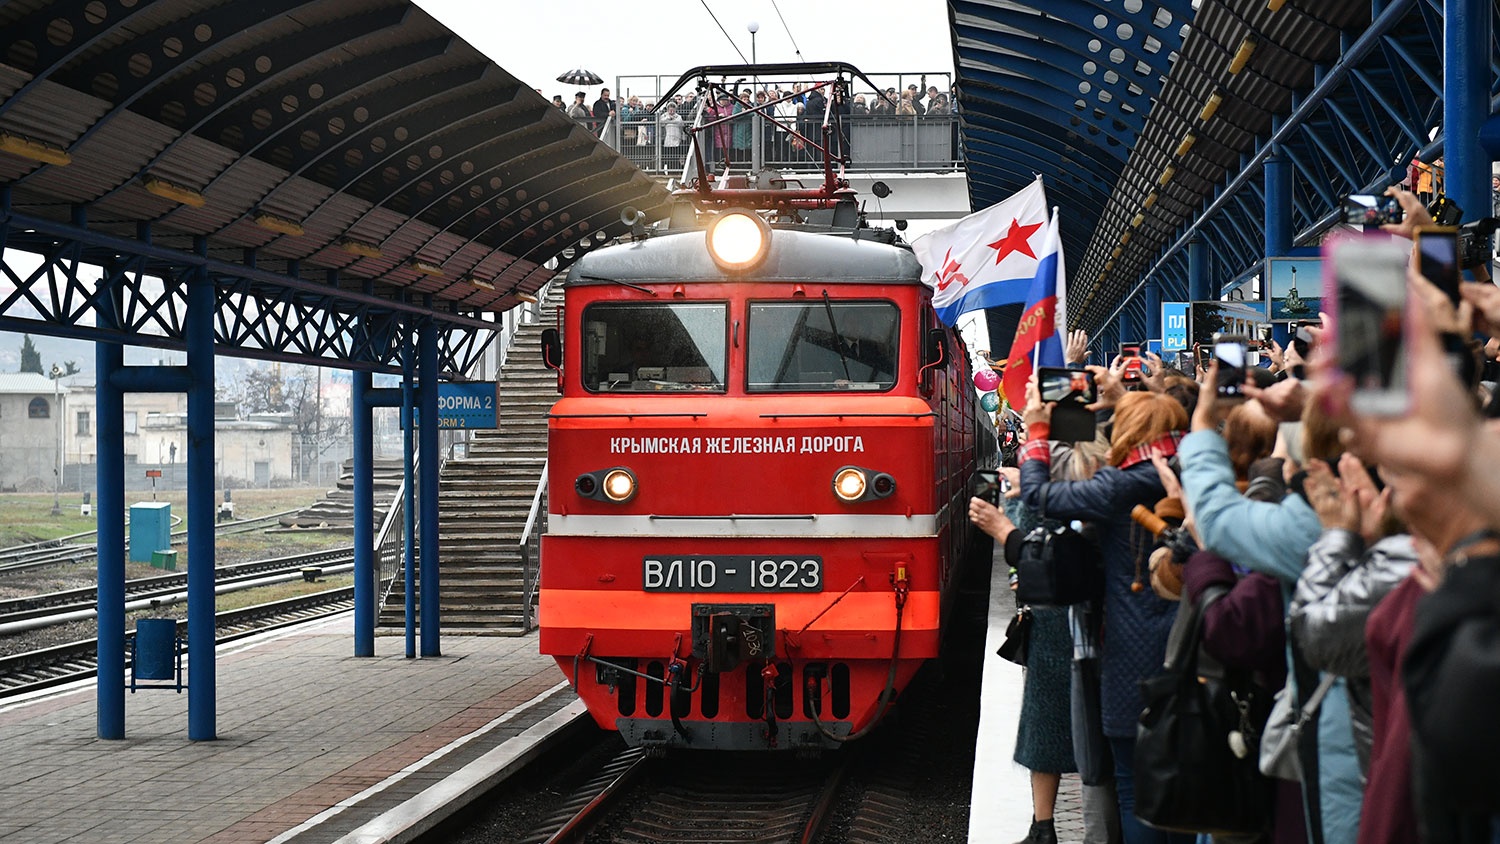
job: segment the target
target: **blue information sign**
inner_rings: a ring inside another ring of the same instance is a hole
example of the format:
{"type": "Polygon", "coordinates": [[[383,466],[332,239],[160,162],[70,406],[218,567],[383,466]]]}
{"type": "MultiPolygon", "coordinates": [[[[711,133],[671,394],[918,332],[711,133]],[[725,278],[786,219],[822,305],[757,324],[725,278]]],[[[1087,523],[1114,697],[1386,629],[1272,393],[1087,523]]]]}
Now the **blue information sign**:
{"type": "Polygon", "coordinates": [[[1188,316],[1190,305],[1185,302],[1163,302],[1162,307],[1162,323],[1163,336],[1161,347],[1163,353],[1186,351],[1189,345],[1188,316]]]}
{"type": "MultiPolygon", "coordinates": [[[[465,429],[498,429],[498,399],[497,382],[473,382],[455,383],[441,382],[439,386],[439,424],[440,428],[465,429]]],[[[413,409],[414,420],[420,426],[420,406],[413,409]]]]}

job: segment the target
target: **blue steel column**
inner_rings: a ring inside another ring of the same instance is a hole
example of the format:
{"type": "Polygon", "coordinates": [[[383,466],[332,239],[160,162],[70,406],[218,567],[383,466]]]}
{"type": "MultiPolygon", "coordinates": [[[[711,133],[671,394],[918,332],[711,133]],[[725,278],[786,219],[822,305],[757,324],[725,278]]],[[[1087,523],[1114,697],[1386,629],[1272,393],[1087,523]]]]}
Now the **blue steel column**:
{"type": "MultiPolygon", "coordinates": [[[[96,684],[97,738],[104,739],[125,739],[124,661],[125,633],[125,528],[123,390],[111,383],[110,376],[123,368],[123,348],[119,344],[100,342],[96,344],[97,483],[96,500],[97,552],[97,667],[96,684]]],[[[117,297],[111,288],[98,311],[98,327],[105,329],[118,327],[117,297]]]]}
{"type": "Polygon", "coordinates": [[[1480,129],[1489,116],[1489,91],[1492,80],[1490,61],[1492,22],[1492,4],[1487,0],[1444,0],[1444,93],[1443,116],[1444,136],[1445,194],[1464,210],[1466,222],[1489,215],[1491,201],[1489,187],[1491,163],[1480,142],[1480,129]]]}
{"type": "Polygon", "coordinates": [[[1163,329],[1161,319],[1161,289],[1160,282],[1156,280],[1148,281],[1145,289],[1147,332],[1146,330],[1147,339],[1163,339],[1163,329]]]}
{"type": "MultiPolygon", "coordinates": [[[[216,739],[215,585],[214,448],[214,320],[216,308],[216,290],[205,269],[194,270],[187,287],[186,335],[187,359],[192,381],[187,391],[188,636],[189,640],[189,740],[203,741],[216,739]]],[[[195,253],[206,256],[207,239],[195,237],[195,253]]]]}
{"type": "Polygon", "coordinates": [[[1265,257],[1277,257],[1286,255],[1293,245],[1293,167],[1279,148],[1275,148],[1264,162],[1265,194],[1265,214],[1264,241],[1265,257]]]}
{"type": "MultiPolygon", "coordinates": [[[[419,369],[421,420],[418,430],[420,449],[419,467],[421,503],[420,565],[421,591],[420,616],[420,650],[423,657],[441,657],[440,640],[439,515],[439,471],[441,458],[439,454],[438,377],[438,328],[435,321],[427,320],[422,327],[419,343],[419,369]]],[[[426,306],[431,308],[431,299],[430,295],[424,297],[426,306]]]]}
{"type": "Polygon", "coordinates": [[[402,358],[401,418],[403,435],[404,493],[403,529],[404,533],[404,606],[405,658],[416,658],[416,632],[416,481],[414,447],[415,429],[413,408],[415,399],[414,384],[414,350],[411,324],[408,323],[403,337],[402,358]]]}
{"type": "Polygon", "coordinates": [[[354,616],[355,657],[375,656],[376,591],[374,535],[372,408],[369,400],[372,378],[368,371],[354,371],[351,377],[351,429],[353,454],[354,560],[355,611],[354,616]]]}
{"type": "Polygon", "coordinates": [[[1133,342],[1139,339],[1136,335],[1133,318],[1127,301],[1126,306],[1122,308],[1119,314],[1118,323],[1119,343],[1133,342]]]}
{"type": "Polygon", "coordinates": [[[1208,301],[1219,299],[1211,287],[1209,269],[1209,256],[1207,244],[1199,237],[1193,237],[1188,244],[1189,301],[1208,301]]]}

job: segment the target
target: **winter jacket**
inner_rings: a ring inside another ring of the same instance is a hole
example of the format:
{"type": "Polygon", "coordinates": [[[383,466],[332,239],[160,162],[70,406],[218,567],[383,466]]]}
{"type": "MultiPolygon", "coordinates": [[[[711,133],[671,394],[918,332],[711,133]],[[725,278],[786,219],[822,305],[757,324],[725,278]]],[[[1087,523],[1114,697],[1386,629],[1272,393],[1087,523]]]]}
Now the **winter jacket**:
{"type": "Polygon", "coordinates": [[[1418,779],[1418,809],[1431,834],[1432,821],[1444,813],[1451,816],[1500,813],[1500,658],[1500,556],[1453,559],[1440,586],[1417,606],[1415,627],[1401,671],[1415,736],[1413,743],[1418,779]]]}
{"type": "Polygon", "coordinates": [[[1179,455],[1185,502],[1194,516],[1199,535],[1207,548],[1244,567],[1269,574],[1286,584],[1294,583],[1301,573],[1307,550],[1321,533],[1321,525],[1315,513],[1301,496],[1291,494],[1278,503],[1252,501],[1244,497],[1235,485],[1235,476],[1224,439],[1214,431],[1192,432],[1181,440],[1179,455]]]}
{"type": "Polygon", "coordinates": [[[1410,536],[1405,534],[1386,537],[1367,549],[1358,533],[1335,528],[1326,530],[1307,552],[1307,563],[1295,587],[1289,611],[1289,626],[1307,664],[1316,669],[1345,677],[1348,691],[1355,747],[1363,771],[1368,775],[1372,737],[1372,708],[1369,665],[1366,648],[1365,625],[1375,607],[1409,575],[1417,560],[1410,536]]]}
{"type": "Polygon", "coordinates": [[[1359,844],[1404,844],[1420,840],[1413,803],[1411,768],[1411,731],[1409,709],[1400,682],[1400,662],[1409,644],[1415,625],[1416,606],[1423,594],[1419,582],[1408,576],[1369,615],[1365,635],[1371,681],[1373,724],[1373,746],[1371,751],[1365,802],[1359,830],[1359,844]]]}
{"type": "Polygon", "coordinates": [[[1101,691],[1104,734],[1112,738],[1134,738],[1138,719],[1144,705],[1139,682],[1160,672],[1165,655],[1165,644],[1176,613],[1176,604],[1157,597],[1148,587],[1136,593],[1130,588],[1138,576],[1147,581],[1146,558],[1153,544],[1151,534],[1133,523],[1128,513],[1139,503],[1149,507],[1165,495],[1154,465],[1144,461],[1125,469],[1105,467],[1087,481],[1050,482],[1048,462],[1030,458],[1022,463],[1022,501],[1032,512],[1040,512],[1043,488],[1047,491],[1045,516],[1061,520],[1084,520],[1095,526],[1105,570],[1104,619],[1101,658],[1101,691]]]}
{"type": "Polygon", "coordinates": [[[1264,687],[1273,692],[1284,685],[1287,672],[1285,657],[1286,644],[1283,603],[1280,585],[1270,576],[1254,573],[1238,578],[1227,560],[1211,552],[1199,551],[1190,557],[1183,570],[1183,601],[1194,601],[1213,585],[1223,586],[1231,590],[1210,607],[1203,617],[1202,648],[1224,666],[1257,672],[1264,687]]]}

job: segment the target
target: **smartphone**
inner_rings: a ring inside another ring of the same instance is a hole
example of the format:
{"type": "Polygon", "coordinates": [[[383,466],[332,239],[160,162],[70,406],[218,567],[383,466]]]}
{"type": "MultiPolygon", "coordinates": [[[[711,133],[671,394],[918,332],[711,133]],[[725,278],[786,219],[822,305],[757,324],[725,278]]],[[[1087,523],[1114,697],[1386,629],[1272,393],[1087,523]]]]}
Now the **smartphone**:
{"type": "Polygon", "coordinates": [[[1225,400],[1244,399],[1243,386],[1246,380],[1247,352],[1246,337],[1238,335],[1220,335],[1215,338],[1213,346],[1213,356],[1218,364],[1218,375],[1216,385],[1218,398],[1225,400]]]}
{"type": "Polygon", "coordinates": [[[1089,405],[1098,401],[1097,387],[1092,373],[1084,370],[1074,370],[1063,368],[1041,367],[1037,369],[1040,394],[1043,402],[1054,403],[1069,402],[1082,405],[1089,405]]]}
{"type": "Polygon", "coordinates": [[[1458,229],[1451,227],[1428,226],[1419,228],[1415,234],[1417,248],[1418,270],[1423,276],[1446,294],[1456,306],[1459,301],[1459,274],[1458,229]]]}
{"type": "Polygon", "coordinates": [[[1344,197],[1342,204],[1344,222],[1351,225],[1374,226],[1390,223],[1399,223],[1403,219],[1404,211],[1396,198],[1382,195],[1354,194],[1344,197]]]}
{"type": "Polygon", "coordinates": [[[1209,367],[1213,359],[1213,350],[1211,346],[1205,345],[1199,345],[1197,348],[1197,363],[1199,368],[1205,370],[1209,367]]]}
{"type": "Polygon", "coordinates": [[[1002,488],[1003,478],[997,470],[977,470],[971,478],[971,487],[973,491],[973,497],[980,498],[998,506],[1002,495],[1005,490],[1002,488]]]}
{"type": "Polygon", "coordinates": [[[1289,327],[1290,343],[1300,357],[1304,359],[1309,357],[1312,339],[1312,335],[1307,329],[1307,323],[1299,322],[1292,322],[1289,327]]]}
{"type": "Polygon", "coordinates": [[[1121,379],[1126,382],[1139,382],[1142,377],[1141,369],[1142,365],[1142,359],[1140,355],[1140,346],[1132,344],[1121,346],[1120,355],[1123,361],[1123,368],[1121,379]]]}
{"type": "Polygon", "coordinates": [[[1349,405],[1355,412],[1372,415],[1400,415],[1408,409],[1409,397],[1406,383],[1403,315],[1406,302],[1406,265],[1409,252],[1391,239],[1380,237],[1343,237],[1325,243],[1325,283],[1332,288],[1325,296],[1334,303],[1333,328],[1339,368],[1354,382],[1349,405]]]}

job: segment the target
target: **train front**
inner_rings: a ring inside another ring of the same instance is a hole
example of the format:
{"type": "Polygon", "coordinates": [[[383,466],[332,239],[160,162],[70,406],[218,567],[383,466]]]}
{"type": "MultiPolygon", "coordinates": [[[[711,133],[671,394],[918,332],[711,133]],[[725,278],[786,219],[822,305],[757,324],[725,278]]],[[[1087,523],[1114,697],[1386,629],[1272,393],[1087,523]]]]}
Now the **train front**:
{"type": "Polygon", "coordinates": [[[770,228],[753,215],[730,213],[710,227],[601,250],[583,259],[569,275],[561,335],[563,393],[549,421],[548,528],[543,540],[540,598],[541,651],[554,655],[601,727],[620,731],[628,743],[706,749],[768,750],[834,746],[877,720],[924,660],[937,655],[943,593],[951,578],[958,540],[949,522],[963,506],[962,428],[945,414],[955,379],[945,371],[943,341],[910,250],[888,243],[770,228]],[[725,225],[741,226],[735,237],[764,238],[756,249],[729,238],[725,225]]]}

